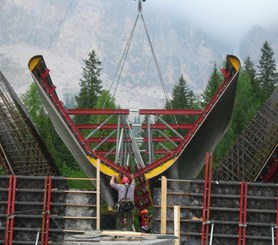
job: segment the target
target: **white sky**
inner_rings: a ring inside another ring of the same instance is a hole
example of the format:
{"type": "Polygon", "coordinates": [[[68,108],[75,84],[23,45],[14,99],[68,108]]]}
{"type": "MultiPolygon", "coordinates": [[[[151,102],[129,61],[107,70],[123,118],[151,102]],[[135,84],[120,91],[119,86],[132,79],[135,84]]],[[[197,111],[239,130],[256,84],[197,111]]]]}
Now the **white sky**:
{"type": "Polygon", "coordinates": [[[146,0],[142,8],[154,5],[159,6],[165,11],[178,15],[186,20],[189,19],[196,27],[218,36],[223,34],[228,35],[227,30],[234,36],[235,35],[239,38],[250,29],[253,25],[259,25],[263,27],[266,27],[278,24],[278,0],[229,0],[231,1],[223,0],[146,0]]]}

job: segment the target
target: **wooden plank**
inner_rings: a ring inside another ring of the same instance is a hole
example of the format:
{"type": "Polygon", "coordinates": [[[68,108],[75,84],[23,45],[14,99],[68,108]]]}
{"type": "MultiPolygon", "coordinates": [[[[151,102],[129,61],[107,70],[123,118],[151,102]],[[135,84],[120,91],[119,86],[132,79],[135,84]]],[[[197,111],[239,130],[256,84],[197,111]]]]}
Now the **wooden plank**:
{"type": "Polygon", "coordinates": [[[84,235],[88,237],[89,236],[93,237],[94,235],[99,236],[99,235],[115,237],[142,237],[156,239],[177,239],[177,237],[171,234],[165,234],[145,233],[129,231],[110,230],[105,230],[101,231],[98,231],[86,232],[86,230],[84,235]]]}
{"type": "Polygon", "coordinates": [[[96,225],[96,229],[99,230],[100,230],[100,161],[101,160],[97,159],[97,187],[96,185],[97,191],[97,195],[96,199],[97,202],[96,206],[97,204],[96,217],[97,215],[96,225]]]}
{"type": "Polygon", "coordinates": [[[161,181],[161,234],[166,234],[167,228],[167,178],[164,176],[162,176],[161,181]]]}
{"type": "Polygon", "coordinates": [[[175,245],[179,245],[180,243],[180,207],[178,206],[174,206],[174,235],[178,238],[175,241],[175,245]]]}

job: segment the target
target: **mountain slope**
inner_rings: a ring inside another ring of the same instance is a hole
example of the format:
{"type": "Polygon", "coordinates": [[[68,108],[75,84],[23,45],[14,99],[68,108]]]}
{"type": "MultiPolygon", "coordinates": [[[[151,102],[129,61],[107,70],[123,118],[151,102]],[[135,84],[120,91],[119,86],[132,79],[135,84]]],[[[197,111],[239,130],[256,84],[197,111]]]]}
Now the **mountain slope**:
{"type": "MultiPolygon", "coordinates": [[[[79,80],[81,76],[83,63],[82,59],[86,58],[89,53],[93,48],[103,64],[102,80],[105,88],[109,89],[112,85],[113,78],[137,15],[137,1],[124,0],[120,1],[84,0],[80,1],[74,0],[47,1],[37,0],[22,1],[18,0],[5,0],[1,2],[0,29],[0,69],[12,84],[13,87],[19,94],[26,90],[31,81],[27,66],[29,60],[33,55],[42,54],[51,70],[53,81],[62,100],[65,100],[65,96],[76,94],[79,89],[79,80]]],[[[170,96],[172,88],[182,73],[193,91],[200,94],[205,87],[214,63],[221,65],[227,53],[233,53],[233,49],[207,35],[201,30],[179,18],[169,14],[146,1],[143,5],[143,15],[163,78],[168,96],[170,96]]],[[[124,108],[160,108],[164,106],[165,102],[164,94],[141,18],[139,18],[119,84],[115,92],[116,83],[112,88],[111,93],[115,94],[116,102],[124,108]]],[[[263,45],[258,42],[252,50],[258,50],[263,45]]],[[[247,50],[242,43],[243,53],[247,50]]]]}

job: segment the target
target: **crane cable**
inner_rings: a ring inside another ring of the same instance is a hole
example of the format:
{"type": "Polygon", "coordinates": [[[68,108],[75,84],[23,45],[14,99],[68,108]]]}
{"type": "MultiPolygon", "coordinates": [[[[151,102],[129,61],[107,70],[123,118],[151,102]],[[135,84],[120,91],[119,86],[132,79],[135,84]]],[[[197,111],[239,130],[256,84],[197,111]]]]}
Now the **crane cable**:
{"type": "MultiPolygon", "coordinates": [[[[154,50],[148,31],[142,14],[142,0],[138,0],[138,14],[128,40],[126,46],[122,55],[119,63],[112,81],[112,83],[109,89],[109,93],[110,93],[115,82],[116,81],[116,85],[112,98],[115,98],[115,96],[124,66],[127,56],[135,30],[140,14],[142,20],[147,37],[151,50],[151,51],[155,64],[162,87],[166,101],[167,102],[168,102],[171,109],[172,109],[172,106],[171,101],[168,96],[166,91],[166,87],[163,78],[154,50]],[[117,78],[117,82],[116,79],[116,77],[117,78]],[[118,73],[118,78],[117,76],[118,73]]],[[[177,123],[175,116],[174,119],[175,123],[177,123]]],[[[107,103],[105,99],[104,104],[107,103]]]]}
{"type": "MultiPolygon", "coordinates": [[[[141,12],[141,18],[144,25],[145,30],[147,37],[152,53],[153,57],[156,67],[158,74],[163,90],[165,96],[166,102],[169,102],[169,105],[171,109],[173,109],[172,107],[171,100],[168,98],[166,88],[161,71],[159,67],[159,65],[156,57],[155,54],[153,46],[151,42],[149,34],[142,14],[141,12]]],[[[176,124],[177,122],[176,117],[174,115],[174,120],[176,124]]]]}
{"type": "Polygon", "coordinates": [[[115,90],[112,97],[113,97],[114,99],[115,95],[119,82],[124,66],[127,56],[133,37],[135,29],[136,26],[139,18],[139,12],[136,19],[136,20],[129,37],[125,48],[121,58],[115,74],[113,78],[113,80],[109,90],[109,94],[112,89],[112,88],[117,76],[117,74],[119,71],[120,69],[120,74],[119,72],[118,77],[116,85],[115,90]]]}
{"type": "MultiPolygon", "coordinates": [[[[121,57],[120,61],[118,65],[115,73],[110,87],[103,103],[102,109],[104,109],[106,104],[109,97],[109,95],[116,80],[117,79],[116,85],[114,92],[112,96],[113,100],[115,97],[115,95],[118,87],[119,81],[121,77],[122,69],[123,71],[124,66],[127,56],[131,43],[134,33],[139,17],[139,12],[138,14],[131,32],[126,45],[123,53],[121,57]],[[118,74],[118,78],[117,78],[117,74],[118,74]],[[120,74],[119,72],[120,69],[120,74]]],[[[97,121],[98,124],[100,118],[100,116],[97,121]]]]}

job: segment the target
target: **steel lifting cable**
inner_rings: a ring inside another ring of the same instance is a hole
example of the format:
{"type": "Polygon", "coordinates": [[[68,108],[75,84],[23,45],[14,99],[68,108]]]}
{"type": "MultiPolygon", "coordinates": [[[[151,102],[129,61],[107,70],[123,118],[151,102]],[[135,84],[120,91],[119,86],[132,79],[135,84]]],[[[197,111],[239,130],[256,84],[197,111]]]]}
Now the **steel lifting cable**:
{"type": "MultiPolygon", "coordinates": [[[[107,96],[106,96],[102,106],[102,109],[104,109],[106,105],[109,95],[116,80],[117,76],[118,72],[119,73],[115,89],[113,94],[112,97],[114,100],[118,86],[121,75],[126,59],[130,46],[137,23],[139,18],[139,14],[138,14],[128,40],[123,53],[113,78],[110,88],[109,88],[107,96]],[[119,72],[120,69],[120,74],[119,72]]],[[[100,117],[100,115],[97,120],[97,123],[99,123],[100,117]]]]}
{"type": "Polygon", "coordinates": [[[127,56],[133,37],[135,29],[136,26],[139,18],[139,12],[138,14],[133,27],[126,45],[123,53],[120,60],[119,64],[117,68],[110,87],[109,92],[111,91],[115,81],[117,79],[115,90],[112,97],[113,99],[115,96],[115,95],[121,76],[124,66],[127,56]],[[118,79],[117,77],[117,73],[118,75],[118,79]],[[120,74],[119,72],[120,69],[120,74]]]}
{"type": "Polygon", "coordinates": [[[169,103],[171,110],[172,108],[171,102],[167,95],[166,88],[161,71],[159,67],[158,63],[150,37],[143,17],[142,12],[142,1],[138,0],[138,12],[137,17],[135,23],[131,32],[127,43],[117,68],[110,87],[109,92],[110,93],[115,82],[118,73],[117,83],[116,84],[115,90],[112,97],[114,98],[119,82],[121,75],[126,59],[131,43],[134,33],[138,20],[140,14],[142,20],[147,37],[151,50],[151,51],[155,64],[158,74],[162,87],[166,101],[166,102],[170,102],[169,103]]]}
{"type": "MultiPolygon", "coordinates": [[[[165,96],[166,102],[169,102],[170,108],[173,109],[172,106],[171,101],[168,97],[167,95],[166,88],[161,71],[159,67],[158,62],[156,58],[153,46],[151,42],[151,41],[145,22],[142,13],[139,14],[141,14],[141,18],[144,25],[144,27],[147,37],[152,53],[153,57],[156,67],[158,74],[163,90],[165,96]]],[[[173,119],[174,118],[175,123],[177,123],[176,117],[174,115],[173,119]]]]}
{"type": "Polygon", "coordinates": [[[156,58],[153,46],[151,42],[150,38],[145,22],[142,14],[141,13],[141,18],[144,25],[144,27],[147,37],[152,53],[153,57],[156,67],[158,74],[163,90],[165,97],[167,101],[171,101],[168,98],[166,91],[165,83],[164,82],[161,71],[159,67],[158,62],[156,58]]]}

